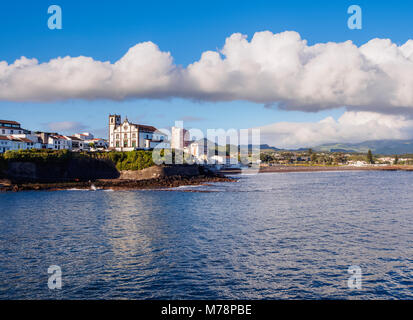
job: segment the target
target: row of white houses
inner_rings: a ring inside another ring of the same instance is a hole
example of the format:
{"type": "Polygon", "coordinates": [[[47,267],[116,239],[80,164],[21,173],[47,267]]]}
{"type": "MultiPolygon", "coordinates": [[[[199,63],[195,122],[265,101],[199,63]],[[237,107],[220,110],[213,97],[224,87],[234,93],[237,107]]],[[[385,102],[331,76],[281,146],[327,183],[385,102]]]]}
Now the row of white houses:
{"type": "Polygon", "coordinates": [[[8,120],[0,120],[0,154],[10,150],[46,149],[59,150],[63,150],[65,149],[75,151],[106,149],[108,146],[107,141],[103,139],[94,138],[93,134],[87,133],[76,134],[72,136],[61,135],[57,133],[37,132],[33,132],[22,128],[19,122],[8,120]]]}

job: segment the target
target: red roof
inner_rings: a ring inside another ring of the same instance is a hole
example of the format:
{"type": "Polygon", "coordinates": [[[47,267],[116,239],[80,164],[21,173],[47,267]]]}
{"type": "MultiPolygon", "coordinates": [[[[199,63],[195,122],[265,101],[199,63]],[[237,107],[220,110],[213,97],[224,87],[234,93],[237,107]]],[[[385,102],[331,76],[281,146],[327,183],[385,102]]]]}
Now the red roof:
{"type": "Polygon", "coordinates": [[[0,140],[4,140],[20,142],[32,143],[33,141],[31,140],[26,138],[22,138],[10,136],[0,136],[0,140]]]}
{"type": "Polygon", "coordinates": [[[15,121],[5,120],[0,120],[0,123],[8,124],[12,124],[19,125],[21,124],[15,121]]]}
{"type": "Polygon", "coordinates": [[[141,131],[154,132],[158,130],[155,127],[147,125],[133,124],[131,124],[137,126],[139,131],[140,131],[143,130],[141,131]]]}
{"type": "Polygon", "coordinates": [[[55,139],[59,139],[68,140],[67,138],[61,135],[54,135],[49,137],[51,137],[51,138],[55,139]]]}
{"type": "Polygon", "coordinates": [[[76,141],[85,141],[81,139],[74,136],[68,136],[69,139],[76,141]]]}

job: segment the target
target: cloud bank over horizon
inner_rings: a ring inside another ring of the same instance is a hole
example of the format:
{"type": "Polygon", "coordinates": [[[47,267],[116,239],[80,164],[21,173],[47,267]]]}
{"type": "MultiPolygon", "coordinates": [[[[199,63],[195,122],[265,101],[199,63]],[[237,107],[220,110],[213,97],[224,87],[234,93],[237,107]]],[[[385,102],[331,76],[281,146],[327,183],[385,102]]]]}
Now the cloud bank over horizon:
{"type": "Polygon", "coordinates": [[[90,57],[59,57],[44,63],[23,57],[10,64],[0,60],[0,101],[50,101],[74,99],[103,99],[118,100],[147,98],[151,99],[182,98],[204,101],[223,101],[244,100],[267,105],[274,105],[288,110],[315,111],[337,108],[345,106],[348,110],[377,112],[391,114],[413,114],[413,39],[399,46],[388,39],[374,39],[359,47],[350,41],[321,43],[310,46],[297,32],[290,31],[274,34],[268,31],[256,32],[250,41],[242,34],[236,33],[227,38],[223,50],[203,52],[200,59],[184,68],[174,64],[171,53],[161,51],[156,44],[149,42],[140,43],[130,48],[126,54],[116,62],[98,61],[90,57]]]}
{"type": "Polygon", "coordinates": [[[327,117],[318,122],[279,122],[265,126],[260,127],[261,137],[261,143],[280,148],[297,148],[314,147],[328,143],[355,143],[374,140],[401,139],[413,139],[413,120],[400,115],[389,115],[372,112],[354,111],[347,111],[341,117],[336,120],[331,117],[327,117]]]}

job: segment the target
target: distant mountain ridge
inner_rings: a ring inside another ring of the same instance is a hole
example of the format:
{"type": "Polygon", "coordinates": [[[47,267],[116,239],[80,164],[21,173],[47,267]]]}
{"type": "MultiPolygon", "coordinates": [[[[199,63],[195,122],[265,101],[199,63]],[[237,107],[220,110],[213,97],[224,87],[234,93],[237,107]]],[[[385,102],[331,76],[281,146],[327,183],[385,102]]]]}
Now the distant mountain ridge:
{"type": "MultiPolygon", "coordinates": [[[[374,154],[391,155],[413,154],[413,140],[392,140],[374,140],[357,143],[332,143],[311,147],[314,151],[321,152],[332,152],[355,153],[367,153],[370,149],[374,154]]],[[[241,147],[248,147],[248,149],[259,149],[262,151],[282,151],[301,152],[309,150],[309,148],[299,148],[295,149],[279,148],[265,144],[255,145],[249,144],[248,146],[244,145],[241,147]]],[[[202,141],[211,148],[215,148],[219,145],[206,139],[202,141]]]]}
{"type": "Polygon", "coordinates": [[[389,155],[413,154],[413,140],[374,140],[357,143],[335,143],[325,144],[312,148],[316,151],[335,152],[362,153],[367,153],[369,149],[374,153],[378,154],[389,155]]]}

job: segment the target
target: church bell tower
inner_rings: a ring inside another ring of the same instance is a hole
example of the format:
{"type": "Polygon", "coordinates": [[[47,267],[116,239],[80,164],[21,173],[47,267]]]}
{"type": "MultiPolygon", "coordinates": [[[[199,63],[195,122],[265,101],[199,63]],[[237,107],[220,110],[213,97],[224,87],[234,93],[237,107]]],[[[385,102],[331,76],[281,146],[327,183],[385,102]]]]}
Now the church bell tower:
{"type": "Polygon", "coordinates": [[[115,115],[109,115],[109,137],[108,135],[109,142],[109,146],[110,148],[115,147],[114,136],[114,130],[115,130],[117,126],[121,125],[121,116],[119,115],[113,114],[115,115]]]}

